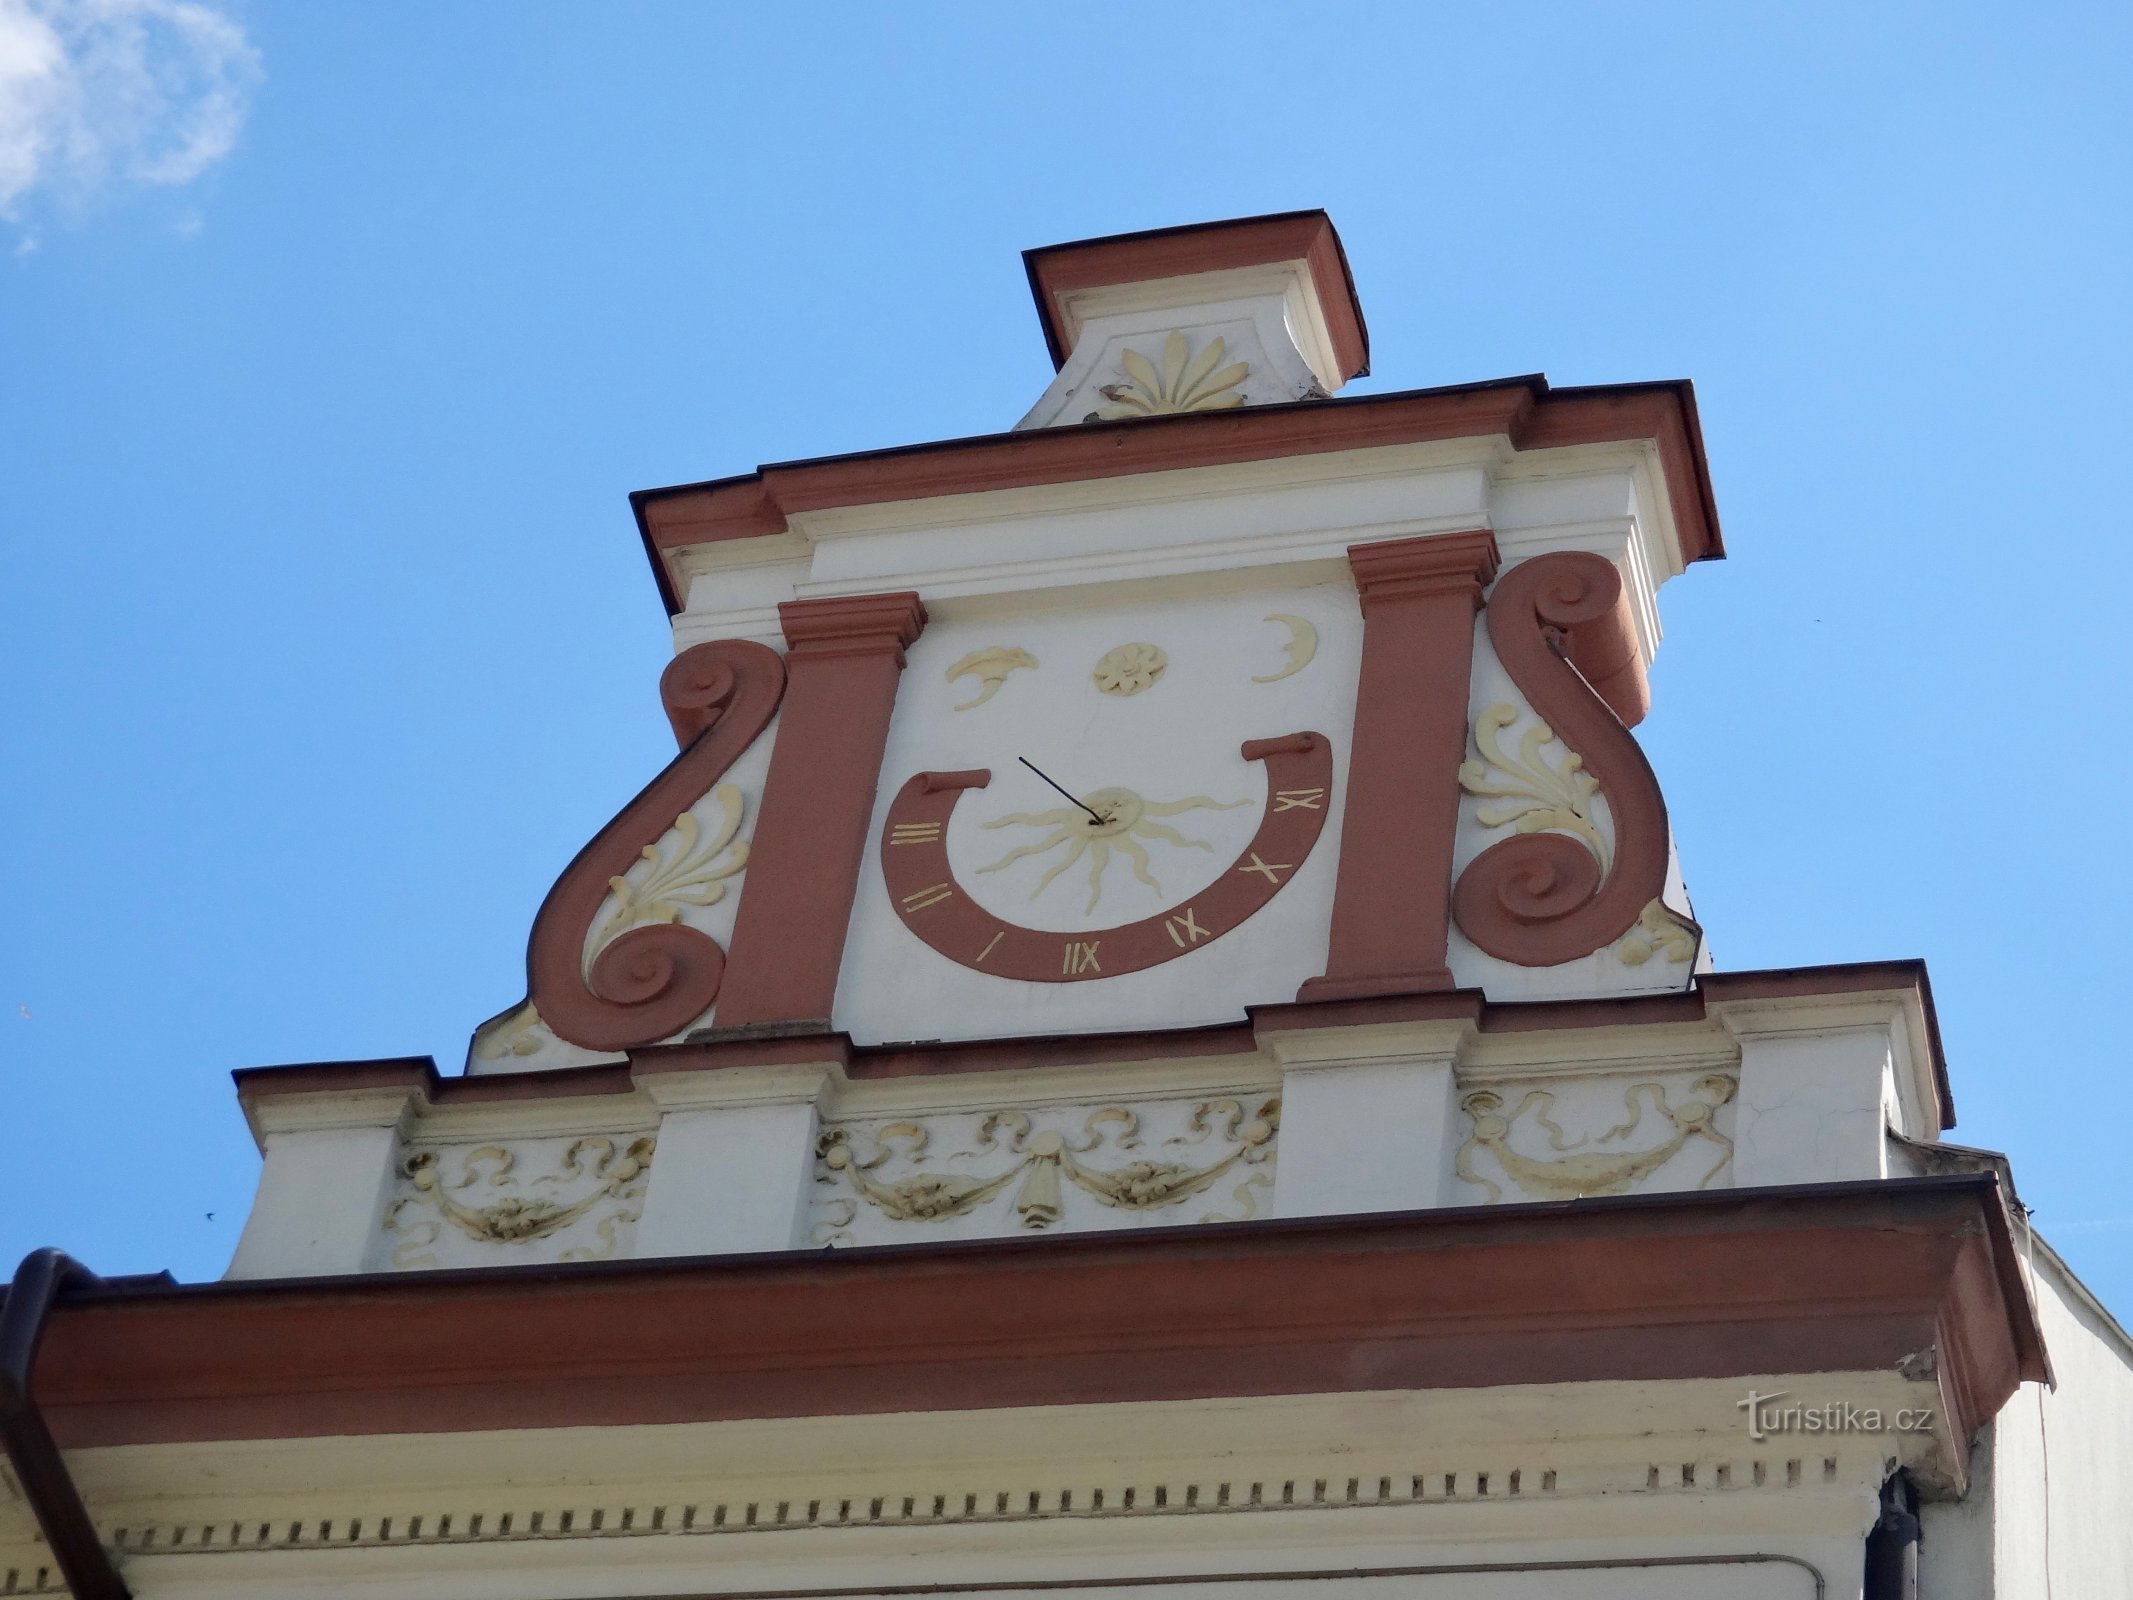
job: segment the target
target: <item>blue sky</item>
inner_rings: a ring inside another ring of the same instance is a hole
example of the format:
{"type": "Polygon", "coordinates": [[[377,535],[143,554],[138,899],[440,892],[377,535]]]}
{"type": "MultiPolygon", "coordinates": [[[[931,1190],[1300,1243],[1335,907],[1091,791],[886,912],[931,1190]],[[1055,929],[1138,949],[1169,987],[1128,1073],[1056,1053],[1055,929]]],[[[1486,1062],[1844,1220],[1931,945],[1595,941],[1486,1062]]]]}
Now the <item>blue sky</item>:
{"type": "Polygon", "coordinates": [[[777,460],[1006,428],[1049,377],[1016,252],[1029,244],[1317,204],[1341,227],[1372,328],[1376,373],[1350,393],[1546,371],[1558,384],[1692,377],[1732,556],[1672,585],[1646,743],[1665,784],[1692,889],[1722,965],[1741,968],[1914,955],[1930,961],[1962,1119],[1952,1138],[2009,1151],[2039,1224],[2123,1317],[2133,1310],[2133,1196],[2126,1192],[2128,907],[2125,443],[2133,15],[2125,6],[1151,5],[1136,7],[119,3],[95,32],[72,6],[0,0],[0,895],[0,1258],[57,1242],[103,1271],[221,1272],[257,1169],[226,1073],[265,1062],[430,1052],[455,1068],[472,1025],[521,994],[525,928],[554,873],[672,749],[654,692],[667,634],[624,495],[777,460]]]}

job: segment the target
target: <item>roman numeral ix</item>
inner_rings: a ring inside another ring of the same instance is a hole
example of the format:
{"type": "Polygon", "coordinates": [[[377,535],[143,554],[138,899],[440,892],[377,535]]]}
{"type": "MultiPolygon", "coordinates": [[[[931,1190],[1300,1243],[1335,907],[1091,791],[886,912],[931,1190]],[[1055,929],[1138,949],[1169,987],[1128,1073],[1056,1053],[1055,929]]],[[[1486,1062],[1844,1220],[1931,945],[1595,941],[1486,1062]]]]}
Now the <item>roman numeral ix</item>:
{"type": "Polygon", "coordinates": [[[1165,922],[1165,927],[1174,944],[1181,948],[1186,948],[1210,936],[1209,930],[1197,923],[1192,908],[1186,907],[1182,913],[1168,917],[1165,922]]]}

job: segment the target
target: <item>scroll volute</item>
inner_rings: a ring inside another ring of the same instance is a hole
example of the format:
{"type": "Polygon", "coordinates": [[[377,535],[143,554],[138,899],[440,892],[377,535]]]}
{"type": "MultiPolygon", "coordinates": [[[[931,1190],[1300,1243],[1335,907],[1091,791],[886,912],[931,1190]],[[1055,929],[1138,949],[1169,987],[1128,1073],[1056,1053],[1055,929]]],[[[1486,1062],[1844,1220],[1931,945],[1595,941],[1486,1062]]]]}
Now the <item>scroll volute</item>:
{"type": "Polygon", "coordinates": [[[1478,948],[1500,959],[1536,968],[1574,960],[1601,949],[1628,931],[1664,888],[1670,840],[1665,805],[1654,773],[1629,729],[1648,711],[1649,697],[1623,580],[1613,563],[1593,553],[1557,551],[1517,564],[1496,583],[1486,606],[1486,627],[1497,656],[1531,708],[1597,783],[1613,822],[1612,862],[1605,867],[1585,843],[1559,832],[1517,834],[1490,847],[1465,868],[1453,890],[1455,923],[1478,948]]]}
{"type": "Polygon", "coordinates": [[[695,646],[675,657],[661,677],[661,698],[681,748],[674,760],[580,851],[553,886],[537,914],[528,947],[528,993],[541,1017],[558,1037],[590,1050],[621,1050],[669,1037],[706,1011],[717,998],[726,965],[725,951],[712,936],[677,922],[629,928],[598,950],[588,967],[583,958],[588,931],[613,885],[702,798],[771,722],[783,693],[787,673],[777,651],[747,641],[716,641],[695,646]]]}

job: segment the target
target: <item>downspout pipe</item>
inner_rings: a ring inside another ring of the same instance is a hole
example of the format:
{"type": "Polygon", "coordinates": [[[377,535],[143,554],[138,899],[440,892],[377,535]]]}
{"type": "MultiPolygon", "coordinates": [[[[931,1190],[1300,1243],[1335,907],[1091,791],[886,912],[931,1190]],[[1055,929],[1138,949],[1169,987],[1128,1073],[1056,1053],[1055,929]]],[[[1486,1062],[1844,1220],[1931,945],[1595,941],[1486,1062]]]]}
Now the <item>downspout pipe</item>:
{"type": "Polygon", "coordinates": [[[75,1600],[133,1600],[99,1535],[32,1392],[32,1374],[52,1306],[65,1290],[99,1287],[104,1281],[60,1250],[45,1247],[29,1254],[18,1267],[0,1310],[0,1444],[75,1600]]]}
{"type": "Polygon", "coordinates": [[[1879,1514],[1866,1540],[1863,1600],[1919,1600],[1919,1549],[1921,1533],[1917,1493],[1908,1473],[1900,1469],[1883,1484],[1879,1514]]]}

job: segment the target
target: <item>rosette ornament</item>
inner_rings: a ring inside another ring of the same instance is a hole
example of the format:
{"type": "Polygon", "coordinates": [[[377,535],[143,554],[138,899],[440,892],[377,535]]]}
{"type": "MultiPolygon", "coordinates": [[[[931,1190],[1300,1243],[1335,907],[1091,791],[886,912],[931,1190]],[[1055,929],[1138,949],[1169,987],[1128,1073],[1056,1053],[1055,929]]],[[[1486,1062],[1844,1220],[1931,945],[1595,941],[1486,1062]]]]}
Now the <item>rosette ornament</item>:
{"type": "Polygon", "coordinates": [[[617,1051],[669,1037],[707,1010],[719,995],[726,953],[712,936],[675,920],[628,928],[584,960],[589,931],[613,888],[713,786],[768,725],[782,697],[786,675],[782,658],[764,645],[732,640],[699,644],[677,656],[661,677],[661,698],[682,749],[673,761],[579,852],[551,889],[535,918],[528,948],[528,993],[541,1018],[558,1037],[588,1049],[617,1051]]]}
{"type": "MultiPolygon", "coordinates": [[[[1453,891],[1453,915],[1459,930],[1488,955],[1529,967],[1553,966],[1596,952],[1627,932],[1664,889],[1669,839],[1665,803],[1649,764],[1629,730],[1648,710],[1648,698],[1623,580],[1610,560],[1585,552],[1556,552],[1522,562],[1498,581],[1486,605],[1486,625],[1495,653],[1544,727],[1534,749],[1551,733],[1570,753],[1564,783],[1581,803],[1597,790],[1612,822],[1612,849],[1592,826],[1572,827],[1572,812],[1585,821],[1586,806],[1512,807],[1483,820],[1499,822],[1521,816],[1520,831],[1486,849],[1462,872],[1453,891]]],[[[1488,758],[1497,728],[1477,748],[1488,758]]],[[[1503,793],[1468,780],[1470,792],[1503,793]]]]}

